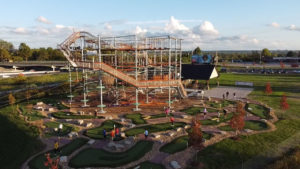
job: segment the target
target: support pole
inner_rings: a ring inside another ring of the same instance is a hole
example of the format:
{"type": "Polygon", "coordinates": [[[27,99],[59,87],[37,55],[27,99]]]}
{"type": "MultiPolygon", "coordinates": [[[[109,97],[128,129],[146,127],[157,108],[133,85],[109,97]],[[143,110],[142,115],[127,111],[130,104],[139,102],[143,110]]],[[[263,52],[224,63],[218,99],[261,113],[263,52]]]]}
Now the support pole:
{"type": "MultiPolygon", "coordinates": [[[[103,89],[105,88],[102,84],[102,78],[101,74],[102,76],[101,68],[100,68],[99,73],[99,86],[96,87],[99,89],[100,103],[101,104],[96,106],[100,108],[100,113],[105,113],[104,108],[105,107],[106,107],[103,103],[103,89]]],[[[101,47],[100,35],[98,35],[98,52],[100,67],[101,67],[102,63],[101,65],[102,62],[101,47]]]]}
{"type": "Polygon", "coordinates": [[[171,108],[171,88],[170,84],[171,76],[171,39],[169,36],[169,53],[168,51],[169,62],[168,67],[169,65],[168,70],[168,74],[169,72],[168,77],[169,86],[168,89],[169,89],[168,92],[168,107],[171,108]]]}
{"type": "MultiPolygon", "coordinates": [[[[138,53],[137,47],[138,47],[137,41],[137,37],[135,34],[135,77],[137,82],[138,80],[138,55],[137,57],[138,53]]],[[[140,111],[139,107],[138,104],[139,106],[138,99],[138,88],[136,88],[136,100],[135,107],[134,111],[140,111]]]]}
{"type": "MultiPolygon", "coordinates": [[[[119,99],[118,83],[118,79],[116,78],[115,78],[115,82],[116,84],[115,89],[116,87],[116,94],[115,92],[116,96],[116,101],[115,105],[119,105],[118,99],[119,99]]],[[[117,69],[118,64],[117,59],[119,58],[117,58],[116,43],[116,39],[114,36],[114,48],[115,52],[114,50],[115,60],[115,69],[117,69]]]]}
{"type": "Polygon", "coordinates": [[[72,104],[72,97],[73,99],[72,90],[72,80],[71,67],[70,62],[68,66],[69,70],[69,87],[70,93],[68,97],[70,98],[69,103],[69,107],[70,105],[69,110],[71,110],[72,104]]]}

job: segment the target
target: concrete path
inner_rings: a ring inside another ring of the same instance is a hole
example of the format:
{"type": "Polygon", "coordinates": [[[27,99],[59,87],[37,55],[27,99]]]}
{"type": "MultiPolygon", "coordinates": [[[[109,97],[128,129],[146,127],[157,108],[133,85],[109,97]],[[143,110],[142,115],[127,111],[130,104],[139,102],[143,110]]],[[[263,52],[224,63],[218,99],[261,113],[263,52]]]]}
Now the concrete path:
{"type": "Polygon", "coordinates": [[[226,97],[226,93],[227,91],[229,92],[229,96],[228,99],[234,99],[233,94],[234,93],[236,93],[236,99],[242,98],[246,98],[248,94],[249,95],[252,92],[253,88],[236,87],[218,86],[220,87],[213,88],[209,90],[205,90],[204,92],[204,96],[206,97],[223,98],[223,93],[226,97]]]}

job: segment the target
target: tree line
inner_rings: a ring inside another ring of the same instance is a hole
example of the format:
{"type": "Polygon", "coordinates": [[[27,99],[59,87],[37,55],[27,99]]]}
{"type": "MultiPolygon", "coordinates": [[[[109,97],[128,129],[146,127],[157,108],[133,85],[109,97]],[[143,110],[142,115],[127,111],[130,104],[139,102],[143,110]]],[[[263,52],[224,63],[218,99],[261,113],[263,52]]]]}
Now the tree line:
{"type": "Polygon", "coordinates": [[[41,60],[45,61],[50,60],[65,60],[65,58],[63,54],[60,50],[51,48],[52,47],[44,48],[32,49],[25,43],[20,43],[18,49],[15,49],[12,43],[5,41],[0,39],[0,62],[11,61],[25,61],[36,60],[40,61],[41,60]]]}

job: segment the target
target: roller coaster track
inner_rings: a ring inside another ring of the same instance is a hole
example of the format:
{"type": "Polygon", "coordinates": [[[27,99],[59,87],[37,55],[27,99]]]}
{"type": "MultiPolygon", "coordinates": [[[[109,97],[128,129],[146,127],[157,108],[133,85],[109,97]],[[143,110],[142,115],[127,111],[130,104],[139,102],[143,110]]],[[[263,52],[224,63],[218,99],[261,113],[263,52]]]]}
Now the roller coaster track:
{"type": "Polygon", "coordinates": [[[165,88],[171,86],[169,87],[177,88],[177,89],[179,93],[182,98],[187,97],[187,94],[181,82],[181,80],[138,80],[114,68],[109,65],[102,62],[87,62],[89,61],[84,62],[74,61],[71,57],[71,52],[69,48],[70,44],[74,43],[77,39],[81,37],[83,33],[86,34],[95,40],[97,38],[86,32],[75,32],[67,38],[64,42],[59,45],[60,50],[62,51],[64,55],[73,67],[77,67],[96,70],[101,70],[113,76],[134,86],[138,88],[165,88]]]}

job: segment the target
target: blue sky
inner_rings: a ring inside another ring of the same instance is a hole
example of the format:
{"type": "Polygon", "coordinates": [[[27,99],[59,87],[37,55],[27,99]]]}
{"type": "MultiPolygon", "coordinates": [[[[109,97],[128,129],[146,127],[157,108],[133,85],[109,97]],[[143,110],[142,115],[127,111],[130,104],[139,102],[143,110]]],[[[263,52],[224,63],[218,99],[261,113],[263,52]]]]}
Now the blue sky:
{"type": "Polygon", "coordinates": [[[1,1],[0,20],[0,38],[12,42],[17,48],[20,42],[24,42],[35,48],[38,47],[54,47],[65,39],[73,31],[85,30],[97,35],[98,34],[104,36],[132,34],[138,34],[142,36],[147,36],[161,34],[170,34],[184,39],[184,49],[191,49],[198,46],[205,50],[242,50],[261,49],[266,47],[272,49],[300,49],[300,14],[299,10],[300,4],[300,0],[197,0],[151,0],[153,1],[124,0],[107,1],[95,0],[14,0],[1,1]]]}

